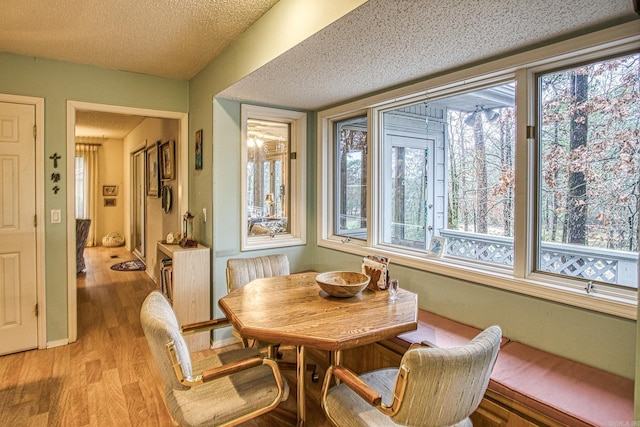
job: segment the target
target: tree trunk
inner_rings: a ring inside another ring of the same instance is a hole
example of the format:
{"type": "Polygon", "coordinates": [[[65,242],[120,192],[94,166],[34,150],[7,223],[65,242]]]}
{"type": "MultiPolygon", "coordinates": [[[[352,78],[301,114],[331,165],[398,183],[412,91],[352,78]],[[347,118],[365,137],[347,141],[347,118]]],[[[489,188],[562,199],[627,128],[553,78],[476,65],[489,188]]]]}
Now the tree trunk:
{"type": "Polygon", "coordinates": [[[477,224],[476,232],[482,234],[486,234],[488,230],[487,221],[487,207],[488,203],[487,184],[487,175],[485,153],[485,144],[481,113],[481,111],[475,112],[474,129],[474,134],[476,162],[476,189],[477,211],[477,224]]]}
{"type": "MultiPolygon", "coordinates": [[[[553,193],[551,216],[552,214],[550,230],[551,228],[550,241],[555,242],[557,237],[558,225],[558,213],[560,209],[560,202],[557,191],[553,191],[553,193]]],[[[559,138],[558,135],[558,124],[557,120],[554,124],[554,138],[553,147],[557,147],[559,138]]],[[[558,182],[558,174],[557,169],[553,175],[553,182],[556,183],[558,182]]]]}
{"type": "MultiPolygon", "coordinates": [[[[510,130],[511,128],[509,124],[502,124],[500,129],[501,135],[501,165],[503,173],[510,173],[513,169],[513,157],[511,145],[512,136],[510,130]]],[[[504,215],[503,228],[504,237],[512,237],[513,193],[513,185],[509,182],[506,189],[503,202],[503,211],[504,215]]]]}
{"type": "Polygon", "coordinates": [[[393,177],[395,193],[394,198],[393,226],[392,227],[393,231],[392,235],[393,243],[399,243],[405,239],[405,220],[404,216],[405,196],[405,147],[395,147],[395,156],[394,160],[395,166],[395,176],[393,177]]]}
{"type": "MultiPolygon", "coordinates": [[[[568,238],[568,243],[573,244],[586,245],[586,237],[587,200],[585,176],[581,168],[573,168],[569,175],[568,238]]],[[[570,128],[570,150],[571,152],[587,145],[587,114],[579,108],[587,100],[588,84],[588,75],[575,74],[571,81],[571,91],[574,101],[574,112],[570,128]]]]}

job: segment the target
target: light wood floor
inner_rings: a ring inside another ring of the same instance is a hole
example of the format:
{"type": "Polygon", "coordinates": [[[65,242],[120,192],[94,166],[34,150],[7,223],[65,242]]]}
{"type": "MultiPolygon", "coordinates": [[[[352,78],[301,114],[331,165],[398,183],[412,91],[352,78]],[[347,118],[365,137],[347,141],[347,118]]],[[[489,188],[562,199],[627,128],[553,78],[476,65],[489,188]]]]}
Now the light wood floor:
{"type": "MultiPolygon", "coordinates": [[[[110,269],[111,264],[135,258],[123,248],[99,248],[86,249],[87,274],[78,276],[78,341],[69,345],[43,350],[34,350],[0,357],[0,426],[175,426],[163,402],[163,386],[157,373],[139,322],[139,311],[142,301],[155,286],[145,272],[118,272],[110,269]]],[[[319,369],[321,381],[317,383],[307,382],[307,425],[314,427],[330,427],[320,407],[319,396],[324,371],[319,369]]],[[[283,371],[292,391],[288,400],[281,405],[282,409],[295,412],[295,372],[283,371]]],[[[284,425],[267,414],[243,425],[254,427],[284,425]]],[[[192,355],[197,359],[213,349],[192,355]]]]}

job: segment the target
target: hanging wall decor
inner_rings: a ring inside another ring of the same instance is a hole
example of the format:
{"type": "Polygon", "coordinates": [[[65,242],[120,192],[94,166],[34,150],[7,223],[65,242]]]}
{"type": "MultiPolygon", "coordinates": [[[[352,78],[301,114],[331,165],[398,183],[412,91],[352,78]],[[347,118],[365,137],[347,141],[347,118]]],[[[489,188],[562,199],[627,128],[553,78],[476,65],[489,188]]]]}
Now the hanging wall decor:
{"type": "Polygon", "coordinates": [[[203,167],[202,151],[203,149],[203,130],[201,129],[195,132],[195,169],[200,171],[203,167]]]}
{"type": "Polygon", "coordinates": [[[162,180],[170,180],[175,178],[175,142],[172,140],[168,141],[161,145],[160,154],[161,158],[161,162],[162,180]]]}
{"type": "Polygon", "coordinates": [[[160,197],[160,174],[159,165],[158,142],[157,142],[146,148],[146,182],[147,196],[152,197],[160,197]]]}

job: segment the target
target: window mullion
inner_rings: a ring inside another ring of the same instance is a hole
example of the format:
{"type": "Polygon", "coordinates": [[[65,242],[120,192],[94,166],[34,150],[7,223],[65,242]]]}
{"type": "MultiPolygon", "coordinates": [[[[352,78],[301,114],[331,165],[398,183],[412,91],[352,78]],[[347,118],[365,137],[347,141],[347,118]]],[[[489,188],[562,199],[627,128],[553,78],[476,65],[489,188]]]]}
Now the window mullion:
{"type": "Polygon", "coordinates": [[[536,252],[534,231],[537,227],[534,214],[537,186],[534,179],[537,162],[537,151],[535,147],[535,140],[527,138],[527,126],[534,125],[535,121],[535,79],[533,74],[524,69],[516,72],[515,76],[516,82],[516,94],[515,98],[516,112],[516,158],[515,171],[516,175],[514,209],[514,256],[513,275],[517,278],[526,278],[532,271],[533,257],[536,252]]]}

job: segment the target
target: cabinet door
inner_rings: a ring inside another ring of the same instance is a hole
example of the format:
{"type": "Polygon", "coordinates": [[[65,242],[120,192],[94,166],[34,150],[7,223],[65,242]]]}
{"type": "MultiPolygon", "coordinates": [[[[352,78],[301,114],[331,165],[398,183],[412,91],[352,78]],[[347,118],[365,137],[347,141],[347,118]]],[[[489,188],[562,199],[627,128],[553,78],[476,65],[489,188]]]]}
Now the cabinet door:
{"type": "Polygon", "coordinates": [[[391,367],[399,367],[402,355],[395,352],[377,343],[373,344],[369,344],[351,349],[344,350],[343,355],[343,365],[359,374],[377,369],[391,367]]]}
{"type": "Polygon", "coordinates": [[[533,423],[526,419],[521,417],[517,414],[511,412],[506,408],[484,397],[478,408],[471,417],[474,427],[501,427],[505,426],[512,427],[534,427],[539,425],[533,423]]]}

